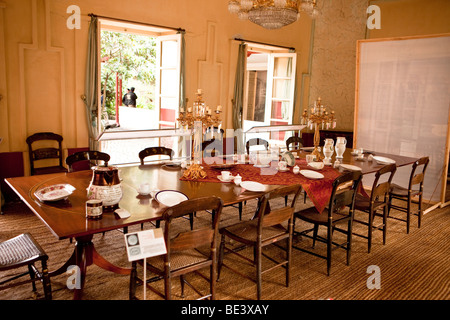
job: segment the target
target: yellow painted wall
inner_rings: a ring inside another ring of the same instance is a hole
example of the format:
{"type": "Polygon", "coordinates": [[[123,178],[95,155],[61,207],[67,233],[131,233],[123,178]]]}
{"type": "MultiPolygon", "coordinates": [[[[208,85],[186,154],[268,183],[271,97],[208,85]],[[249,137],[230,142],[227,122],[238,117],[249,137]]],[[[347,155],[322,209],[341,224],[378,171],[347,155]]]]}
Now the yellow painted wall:
{"type": "Polygon", "coordinates": [[[450,32],[450,1],[446,0],[398,0],[394,1],[384,0],[371,0],[370,4],[379,6],[381,10],[381,29],[368,30],[368,34],[367,38],[384,38],[412,36],[438,34],[450,32]]]}
{"type": "MultiPolygon", "coordinates": [[[[189,101],[193,101],[194,93],[203,79],[199,79],[198,67],[207,61],[207,49],[215,40],[217,50],[208,62],[212,65],[221,65],[221,75],[217,80],[223,90],[220,97],[214,96],[224,107],[224,124],[226,128],[231,127],[231,103],[236,55],[231,39],[236,36],[248,40],[295,48],[298,54],[297,65],[297,101],[294,119],[298,119],[299,112],[308,104],[310,80],[308,74],[312,24],[310,18],[303,14],[298,22],[278,30],[266,30],[248,21],[241,21],[227,10],[228,0],[130,0],[125,2],[121,0],[0,0],[0,137],[4,138],[0,146],[0,152],[24,151],[25,172],[28,172],[26,137],[38,131],[52,131],[64,135],[63,149],[89,146],[84,105],[80,97],[84,92],[85,66],[89,13],[116,18],[186,29],[186,90],[189,101]],[[81,30],[69,30],[66,26],[66,21],[70,14],[66,13],[67,7],[74,4],[80,6],[82,17],[81,30]]],[[[379,5],[381,9],[382,29],[367,32],[369,38],[381,38],[450,32],[449,20],[450,0],[384,0],[373,1],[361,0],[362,3],[379,5]]],[[[332,49],[329,58],[338,61],[343,53],[337,50],[334,57],[332,49]]],[[[366,28],[359,22],[355,22],[353,28],[366,28]]]]}
{"type": "MultiPolygon", "coordinates": [[[[51,131],[64,135],[63,148],[88,147],[88,134],[85,115],[85,108],[80,96],[84,94],[85,61],[86,57],[89,13],[104,16],[184,29],[186,30],[186,88],[188,101],[193,101],[198,85],[202,83],[198,73],[200,65],[221,65],[221,75],[215,79],[222,89],[220,97],[214,96],[224,107],[224,127],[231,127],[231,98],[236,55],[231,54],[231,40],[235,35],[248,40],[295,48],[298,53],[297,74],[307,72],[310,40],[311,19],[305,15],[296,23],[279,30],[267,30],[248,21],[241,21],[227,10],[228,0],[126,0],[0,0],[0,95],[0,137],[4,138],[0,146],[0,152],[24,151],[25,173],[29,170],[26,137],[38,131],[51,131]],[[66,13],[67,7],[74,4],[80,6],[82,18],[81,29],[70,30],[66,26],[66,21],[71,13],[66,13]],[[217,50],[207,58],[207,49],[215,41],[217,50]]],[[[209,94],[218,94],[205,92],[205,98],[209,94]]]]}

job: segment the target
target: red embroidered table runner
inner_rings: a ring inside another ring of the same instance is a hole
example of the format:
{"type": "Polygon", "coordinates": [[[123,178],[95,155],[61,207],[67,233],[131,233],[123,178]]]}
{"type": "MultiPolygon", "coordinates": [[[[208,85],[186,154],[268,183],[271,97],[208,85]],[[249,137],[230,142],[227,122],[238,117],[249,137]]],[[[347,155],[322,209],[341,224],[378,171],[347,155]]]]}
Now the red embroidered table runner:
{"type": "MultiPolygon", "coordinates": [[[[300,174],[293,174],[292,167],[288,167],[290,171],[280,172],[274,166],[263,168],[256,167],[251,164],[238,164],[226,169],[218,169],[210,165],[215,163],[220,164],[225,162],[219,158],[207,158],[203,160],[203,168],[207,175],[204,179],[199,179],[197,181],[223,183],[216,177],[221,175],[222,170],[230,171],[234,177],[238,174],[242,177],[242,181],[253,181],[269,185],[282,185],[301,184],[318,211],[321,213],[327,204],[330,198],[332,190],[332,183],[341,173],[330,166],[325,166],[322,170],[316,171],[324,175],[324,179],[309,179],[300,174]]],[[[307,164],[305,159],[296,159],[296,165],[302,170],[313,170],[307,164]]],[[[183,181],[188,179],[181,178],[183,181]]]]}

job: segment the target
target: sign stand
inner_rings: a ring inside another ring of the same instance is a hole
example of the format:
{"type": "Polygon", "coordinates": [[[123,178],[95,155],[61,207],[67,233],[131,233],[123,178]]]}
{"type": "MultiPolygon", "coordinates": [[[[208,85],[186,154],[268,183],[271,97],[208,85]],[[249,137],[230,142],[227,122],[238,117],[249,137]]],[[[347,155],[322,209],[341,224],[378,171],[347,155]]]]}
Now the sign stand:
{"type": "Polygon", "coordinates": [[[146,300],[146,283],[147,273],[146,262],[148,257],[151,257],[166,254],[167,250],[164,239],[163,233],[161,228],[157,228],[133,233],[124,234],[124,236],[128,258],[129,261],[143,260],[144,263],[143,268],[143,299],[146,300]]]}

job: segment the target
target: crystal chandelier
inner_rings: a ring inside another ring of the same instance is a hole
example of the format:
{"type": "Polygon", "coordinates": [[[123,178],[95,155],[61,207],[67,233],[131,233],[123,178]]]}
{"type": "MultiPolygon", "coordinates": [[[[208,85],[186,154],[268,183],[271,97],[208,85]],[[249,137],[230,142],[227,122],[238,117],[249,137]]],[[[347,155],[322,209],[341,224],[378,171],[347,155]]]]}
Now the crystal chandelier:
{"type": "Polygon", "coordinates": [[[300,5],[300,9],[301,11],[306,13],[307,14],[312,18],[316,18],[317,17],[319,12],[317,8],[316,0],[302,0],[300,5]]]}
{"type": "Polygon", "coordinates": [[[303,11],[312,17],[317,17],[316,0],[230,0],[228,6],[229,12],[238,15],[239,19],[244,20],[248,20],[267,29],[278,29],[297,21],[300,15],[300,11],[303,11]]]}

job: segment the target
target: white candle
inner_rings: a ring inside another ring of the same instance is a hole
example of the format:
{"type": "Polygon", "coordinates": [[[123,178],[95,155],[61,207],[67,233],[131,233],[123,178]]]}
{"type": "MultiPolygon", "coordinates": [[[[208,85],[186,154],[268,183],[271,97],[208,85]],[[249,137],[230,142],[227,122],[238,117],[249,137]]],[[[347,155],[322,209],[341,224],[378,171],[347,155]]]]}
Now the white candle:
{"type": "Polygon", "coordinates": [[[191,108],[190,106],[188,109],[189,114],[190,113],[192,109],[191,108]]]}
{"type": "Polygon", "coordinates": [[[197,94],[202,94],[202,89],[198,89],[197,92],[197,94]]]}
{"type": "Polygon", "coordinates": [[[184,107],[180,108],[180,112],[184,112],[184,108],[182,108],[184,107]]]}
{"type": "Polygon", "coordinates": [[[218,106],[217,107],[217,111],[221,111],[222,110],[222,106],[220,105],[218,106]]]}

